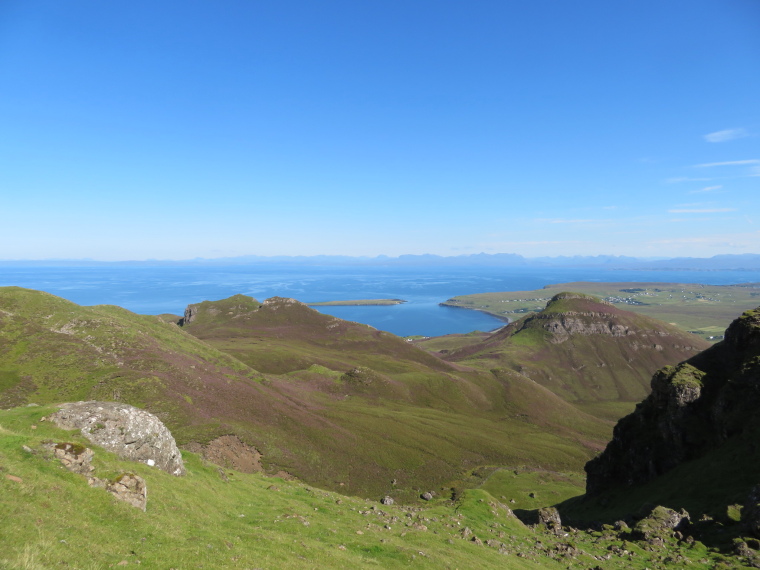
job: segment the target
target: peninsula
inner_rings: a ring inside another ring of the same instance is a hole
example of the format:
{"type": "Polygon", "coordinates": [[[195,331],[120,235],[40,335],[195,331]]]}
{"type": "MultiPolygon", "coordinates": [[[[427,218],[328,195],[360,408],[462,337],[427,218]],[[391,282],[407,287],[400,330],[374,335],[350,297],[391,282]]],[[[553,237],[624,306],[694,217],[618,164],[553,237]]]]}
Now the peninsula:
{"type": "Polygon", "coordinates": [[[344,300],[308,303],[307,304],[314,307],[321,306],[385,306],[396,305],[406,303],[406,301],[401,299],[363,299],[361,300],[344,300]]]}

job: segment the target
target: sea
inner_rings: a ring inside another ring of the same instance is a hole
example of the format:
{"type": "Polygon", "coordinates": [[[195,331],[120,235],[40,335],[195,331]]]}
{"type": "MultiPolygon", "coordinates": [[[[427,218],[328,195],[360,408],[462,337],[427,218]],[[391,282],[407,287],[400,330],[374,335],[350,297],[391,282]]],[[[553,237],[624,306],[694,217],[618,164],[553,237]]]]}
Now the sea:
{"type": "Polygon", "coordinates": [[[402,299],[406,303],[389,306],[333,306],[316,308],[322,312],[347,320],[364,323],[400,336],[434,336],[475,331],[491,331],[504,325],[504,321],[481,312],[441,306],[441,302],[458,295],[490,292],[535,290],[547,285],[577,281],[608,282],[667,282],[724,285],[760,282],[760,271],[724,271],[617,270],[594,267],[582,268],[556,267],[410,267],[384,266],[309,266],[265,264],[259,265],[132,265],[105,264],[89,266],[0,266],[0,286],[16,286],[45,291],[82,305],[112,304],[142,314],[183,314],[186,305],[208,300],[219,300],[235,294],[249,295],[261,301],[272,296],[289,297],[306,303],[326,301],[387,298],[402,299]]]}

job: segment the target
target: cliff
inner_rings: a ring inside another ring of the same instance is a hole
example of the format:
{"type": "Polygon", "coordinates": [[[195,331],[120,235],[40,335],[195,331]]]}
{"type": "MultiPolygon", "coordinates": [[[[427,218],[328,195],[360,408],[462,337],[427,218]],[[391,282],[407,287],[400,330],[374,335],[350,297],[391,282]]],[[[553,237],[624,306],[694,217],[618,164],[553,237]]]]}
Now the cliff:
{"type": "Polygon", "coordinates": [[[652,378],[650,395],[638,405],[633,413],[620,420],[614,429],[613,438],[603,453],[586,464],[588,495],[595,495],[615,487],[645,483],[687,462],[701,458],[731,442],[738,449],[733,466],[740,462],[757,467],[755,440],[760,431],[760,416],[756,413],[760,406],[760,308],[746,312],[726,330],[725,340],[676,366],[668,366],[658,371],[652,378]]]}

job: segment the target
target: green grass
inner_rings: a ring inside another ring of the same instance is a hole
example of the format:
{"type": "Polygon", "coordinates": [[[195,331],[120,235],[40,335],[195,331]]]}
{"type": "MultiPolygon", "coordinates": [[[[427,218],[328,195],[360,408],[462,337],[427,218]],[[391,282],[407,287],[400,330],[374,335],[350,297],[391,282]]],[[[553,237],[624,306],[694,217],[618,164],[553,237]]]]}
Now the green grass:
{"type": "Polygon", "coordinates": [[[479,487],[505,502],[513,509],[535,509],[547,505],[553,505],[583,494],[585,490],[585,481],[582,474],[575,472],[560,473],[527,467],[510,468],[506,467],[498,467],[493,470],[479,487]]]}
{"type": "MultiPolygon", "coordinates": [[[[86,443],[74,432],[65,432],[40,419],[52,408],[27,407],[0,411],[0,511],[4,521],[0,537],[0,567],[33,570],[59,567],[91,569],[139,565],[144,568],[263,568],[511,568],[592,568],[618,539],[601,540],[597,535],[577,531],[569,539],[526,527],[511,515],[506,503],[487,490],[489,483],[496,491],[530,485],[538,487],[537,507],[545,504],[541,497],[573,485],[573,477],[528,471],[519,483],[499,482],[495,472],[482,488],[467,491],[454,502],[440,498],[422,506],[382,505],[376,502],[326,491],[299,482],[226,470],[222,478],[218,467],[205,462],[193,453],[184,453],[188,476],[177,478],[142,464],[125,462],[95,447],[96,476],[107,477],[130,470],[147,480],[148,504],[146,513],[118,501],[103,490],[88,487],[83,477],[69,472],[40,448],[44,440],[86,443]],[[574,558],[564,558],[560,553],[569,545],[579,550],[574,558]]],[[[632,543],[626,547],[637,554],[636,558],[616,557],[604,562],[604,568],[645,568],[661,562],[661,556],[632,543]]],[[[694,563],[695,568],[711,567],[722,556],[704,549],[699,553],[708,563],[694,563]]]]}

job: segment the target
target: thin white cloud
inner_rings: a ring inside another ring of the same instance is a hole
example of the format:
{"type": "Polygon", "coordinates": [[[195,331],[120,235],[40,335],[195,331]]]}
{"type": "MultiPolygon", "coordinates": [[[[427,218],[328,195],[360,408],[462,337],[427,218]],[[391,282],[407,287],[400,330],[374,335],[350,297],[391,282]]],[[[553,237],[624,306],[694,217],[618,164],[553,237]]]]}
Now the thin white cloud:
{"type": "Polygon", "coordinates": [[[683,209],[674,209],[668,210],[668,213],[720,213],[731,212],[736,211],[736,208],[696,208],[692,209],[687,208],[683,209]]]}
{"type": "Polygon", "coordinates": [[[713,191],[719,190],[724,187],[721,185],[716,185],[714,186],[709,186],[698,190],[694,190],[689,192],[691,194],[715,192],[713,191]]]}
{"type": "Polygon", "coordinates": [[[727,161],[721,162],[705,163],[694,165],[694,167],[699,168],[703,168],[720,166],[755,165],[760,164],[760,159],[747,159],[749,160],[727,161]]]}
{"type": "Polygon", "coordinates": [[[716,143],[729,141],[749,136],[749,133],[743,128],[735,128],[733,129],[729,129],[718,131],[704,135],[703,138],[708,142],[716,143]]]}

